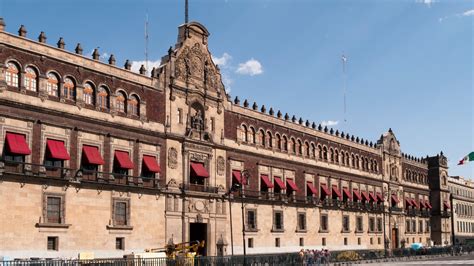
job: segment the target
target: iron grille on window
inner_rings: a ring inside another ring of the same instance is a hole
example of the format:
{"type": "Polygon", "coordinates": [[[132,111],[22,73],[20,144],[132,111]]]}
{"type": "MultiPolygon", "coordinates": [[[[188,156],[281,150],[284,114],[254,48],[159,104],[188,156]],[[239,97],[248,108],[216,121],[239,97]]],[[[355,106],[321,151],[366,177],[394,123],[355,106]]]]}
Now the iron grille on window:
{"type": "Polygon", "coordinates": [[[375,219],[373,218],[369,218],[369,230],[370,232],[374,232],[375,230],[375,219]]]}
{"type": "Polygon", "coordinates": [[[301,230],[306,230],[306,215],[304,213],[300,213],[298,216],[298,229],[301,230]]]}
{"type": "Polygon", "coordinates": [[[283,230],[283,213],[279,212],[275,212],[274,215],[274,228],[277,230],[283,230]]]}
{"type": "Polygon", "coordinates": [[[349,216],[343,216],[343,231],[347,232],[350,231],[349,218],[349,216]]]}
{"type": "Polygon", "coordinates": [[[115,215],[114,219],[115,225],[127,225],[127,203],[125,202],[116,202],[115,205],[115,215]]]}
{"type": "Polygon", "coordinates": [[[247,229],[253,230],[257,229],[256,218],[256,214],[255,210],[248,210],[247,213],[247,229]]]}
{"type": "Polygon", "coordinates": [[[383,226],[382,223],[382,218],[378,218],[377,221],[377,230],[378,232],[382,232],[383,228],[381,227],[383,226]]]}
{"type": "Polygon", "coordinates": [[[321,230],[323,231],[327,231],[328,229],[328,216],[326,215],[321,215],[321,230]]]}
{"type": "Polygon", "coordinates": [[[363,222],[362,217],[357,217],[356,222],[357,220],[357,225],[356,225],[357,227],[357,231],[363,231],[363,222]]]}
{"type": "Polygon", "coordinates": [[[61,198],[59,197],[47,197],[47,218],[46,216],[47,223],[61,223],[61,198]]]}

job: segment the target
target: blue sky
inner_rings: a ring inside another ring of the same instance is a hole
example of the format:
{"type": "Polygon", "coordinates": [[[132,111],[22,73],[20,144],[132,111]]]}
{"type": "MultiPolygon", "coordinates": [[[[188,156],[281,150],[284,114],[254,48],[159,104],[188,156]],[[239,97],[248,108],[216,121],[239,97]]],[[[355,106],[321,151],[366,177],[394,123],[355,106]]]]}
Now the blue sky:
{"type": "MultiPolygon", "coordinates": [[[[390,126],[399,140],[403,151],[418,157],[437,154],[442,150],[449,158],[450,174],[474,178],[474,162],[466,166],[457,166],[457,161],[474,149],[473,27],[474,11],[473,1],[439,0],[362,1],[262,0],[190,0],[190,20],[200,21],[211,33],[209,45],[215,60],[219,62],[230,94],[277,110],[318,123],[330,121],[338,129],[375,142],[390,126]],[[347,57],[347,112],[344,116],[342,62],[340,56],[344,53],[347,57]]],[[[149,20],[149,61],[158,61],[176,41],[178,25],[184,22],[184,0],[126,1],[69,1],[63,0],[21,1],[0,0],[0,14],[6,21],[7,31],[16,33],[21,23],[27,27],[29,38],[35,38],[44,30],[50,44],[55,44],[60,37],[64,37],[67,49],[72,50],[79,41],[87,54],[98,46],[101,53],[114,54],[121,66],[126,59],[144,61],[144,24],[147,13],[149,20]]]]}

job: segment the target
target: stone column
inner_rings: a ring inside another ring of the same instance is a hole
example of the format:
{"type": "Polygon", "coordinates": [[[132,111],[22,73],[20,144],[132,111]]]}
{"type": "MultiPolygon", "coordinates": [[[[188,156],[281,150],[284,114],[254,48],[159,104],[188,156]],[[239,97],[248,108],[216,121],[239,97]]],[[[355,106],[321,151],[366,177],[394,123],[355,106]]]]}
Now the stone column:
{"type": "Polygon", "coordinates": [[[83,91],[84,87],[81,85],[76,85],[76,106],[80,107],[80,108],[84,107],[84,102],[83,91]]]}
{"type": "Polygon", "coordinates": [[[47,75],[43,74],[40,74],[38,78],[38,94],[41,100],[43,101],[47,99],[48,98],[47,85],[48,79],[47,75]]]}
{"type": "Polygon", "coordinates": [[[6,79],[5,81],[7,67],[6,66],[5,64],[1,63],[0,64],[0,93],[1,93],[6,90],[7,86],[6,79]]]}

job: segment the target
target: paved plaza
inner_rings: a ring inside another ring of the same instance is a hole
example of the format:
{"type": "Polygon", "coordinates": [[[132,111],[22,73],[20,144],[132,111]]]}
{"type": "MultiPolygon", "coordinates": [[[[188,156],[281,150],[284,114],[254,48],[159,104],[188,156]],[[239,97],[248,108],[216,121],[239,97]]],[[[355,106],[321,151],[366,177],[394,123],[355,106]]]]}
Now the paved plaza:
{"type": "Polygon", "coordinates": [[[399,262],[389,262],[377,263],[357,264],[360,265],[414,265],[418,265],[416,264],[425,265],[474,265],[474,254],[469,255],[450,257],[433,258],[424,260],[403,261],[399,262]]]}

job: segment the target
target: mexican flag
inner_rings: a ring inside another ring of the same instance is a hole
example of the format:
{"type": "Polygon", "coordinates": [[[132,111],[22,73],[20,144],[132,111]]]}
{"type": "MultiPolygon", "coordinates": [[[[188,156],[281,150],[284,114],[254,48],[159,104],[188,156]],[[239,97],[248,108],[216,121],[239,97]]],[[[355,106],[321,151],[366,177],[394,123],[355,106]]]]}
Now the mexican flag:
{"type": "Polygon", "coordinates": [[[462,165],[465,164],[470,161],[474,161],[474,152],[471,152],[462,159],[459,161],[458,165],[462,165]]]}

